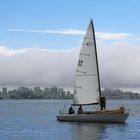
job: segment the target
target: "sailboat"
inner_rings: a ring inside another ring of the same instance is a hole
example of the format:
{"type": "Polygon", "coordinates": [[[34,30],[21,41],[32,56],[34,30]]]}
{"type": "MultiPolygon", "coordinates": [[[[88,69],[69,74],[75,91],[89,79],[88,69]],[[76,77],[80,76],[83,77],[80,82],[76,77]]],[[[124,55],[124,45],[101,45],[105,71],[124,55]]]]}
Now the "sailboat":
{"type": "Polygon", "coordinates": [[[93,20],[91,20],[89,24],[88,28],[84,37],[81,49],[79,56],[78,65],[77,67],[75,79],[74,94],[73,106],[82,106],[95,105],[99,105],[98,110],[86,111],[80,114],[76,113],[71,114],[62,112],[57,116],[57,120],[61,121],[76,122],[95,122],[100,123],[104,122],[109,123],[124,123],[130,114],[126,112],[124,107],[122,107],[115,109],[102,109],[101,99],[102,97],[101,92],[100,79],[98,63],[97,51],[96,44],[94,28],[93,24],[93,20]]]}

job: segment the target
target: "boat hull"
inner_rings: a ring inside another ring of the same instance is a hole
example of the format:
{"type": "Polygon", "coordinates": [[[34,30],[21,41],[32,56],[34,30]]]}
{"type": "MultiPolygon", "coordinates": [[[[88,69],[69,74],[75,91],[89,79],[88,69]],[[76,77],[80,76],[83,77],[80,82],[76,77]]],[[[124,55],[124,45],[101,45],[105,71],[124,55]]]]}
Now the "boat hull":
{"type": "Polygon", "coordinates": [[[57,116],[57,120],[59,121],[72,122],[88,122],[103,123],[125,123],[126,120],[129,115],[128,113],[118,113],[114,114],[62,114],[57,116]]]}

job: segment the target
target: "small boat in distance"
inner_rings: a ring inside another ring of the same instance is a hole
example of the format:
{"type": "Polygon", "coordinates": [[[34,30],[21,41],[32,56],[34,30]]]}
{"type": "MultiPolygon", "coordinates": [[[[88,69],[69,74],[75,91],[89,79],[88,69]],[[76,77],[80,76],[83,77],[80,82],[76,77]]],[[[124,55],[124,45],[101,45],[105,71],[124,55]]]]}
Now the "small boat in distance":
{"type": "Polygon", "coordinates": [[[117,109],[106,109],[105,106],[105,97],[102,97],[101,94],[100,80],[98,62],[97,52],[96,45],[95,34],[94,30],[93,21],[91,20],[88,27],[87,31],[85,35],[81,49],[79,56],[78,64],[76,72],[75,82],[74,91],[74,95],[73,106],[80,106],[80,108],[83,106],[95,105],[99,106],[98,110],[85,111],[78,113],[74,113],[76,112],[70,113],[60,112],[60,113],[57,117],[58,122],[59,121],[76,122],[91,122],[104,123],[102,122],[111,123],[124,123],[129,115],[126,111],[124,107],[121,107],[117,109]]]}

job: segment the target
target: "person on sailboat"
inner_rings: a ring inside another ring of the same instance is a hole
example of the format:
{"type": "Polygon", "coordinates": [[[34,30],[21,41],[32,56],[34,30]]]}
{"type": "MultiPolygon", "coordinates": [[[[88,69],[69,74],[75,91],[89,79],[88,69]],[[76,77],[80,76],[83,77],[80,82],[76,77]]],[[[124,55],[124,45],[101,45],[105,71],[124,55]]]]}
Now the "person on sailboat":
{"type": "Polygon", "coordinates": [[[80,107],[78,109],[78,114],[82,114],[84,112],[82,106],[80,104],[80,107]]]}
{"type": "Polygon", "coordinates": [[[100,99],[101,109],[102,110],[106,108],[106,98],[105,97],[101,97],[100,99]]]}
{"type": "Polygon", "coordinates": [[[72,105],[69,109],[69,114],[74,114],[75,112],[72,107],[72,105]]]}

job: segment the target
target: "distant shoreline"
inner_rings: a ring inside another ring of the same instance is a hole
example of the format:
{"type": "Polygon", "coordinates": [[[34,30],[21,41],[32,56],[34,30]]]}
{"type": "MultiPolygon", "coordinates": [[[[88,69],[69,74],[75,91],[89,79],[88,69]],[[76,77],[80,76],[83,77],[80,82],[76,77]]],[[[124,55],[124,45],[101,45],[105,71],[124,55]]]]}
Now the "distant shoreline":
{"type": "MultiPolygon", "coordinates": [[[[49,88],[47,87],[43,89],[38,86],[33,88],[23,87],[19,87],[16,89],[9,90],[5,87],[2,88],[2,91],[0,91],[0,99],[54,99],[69,100],[74,98],[74,94],[73,94],[69,91],[64,91],[64,89],[63,88],[53,87],[49,88]]],[[[140,99],[140,95],[139,93],[135,93],[127,91],[123,91],[119,89],[109,89],[105,88],[107,89],[102,90],[102,96],[104,96],[108,99],[140,99]]]]}
{"type": "MultiPolygon", "coordinates": [[[[64,100],[65,102],[66,99],[25,99],[26,98],[22,99],[18,99],[6,98],[1,98],[0,100],[53,100],[51,101],[56,100],[64,100]]],[[[140,99],[116,99],[118,98],[114,99],[116,98],[112,99],[111,98],[106,100],[140,100],[140,99]]],[[[74,100],[72,99],[68,99],[66,100],[74,100]]]]}

